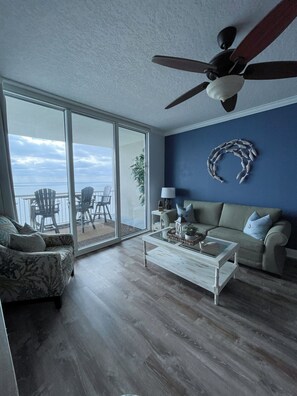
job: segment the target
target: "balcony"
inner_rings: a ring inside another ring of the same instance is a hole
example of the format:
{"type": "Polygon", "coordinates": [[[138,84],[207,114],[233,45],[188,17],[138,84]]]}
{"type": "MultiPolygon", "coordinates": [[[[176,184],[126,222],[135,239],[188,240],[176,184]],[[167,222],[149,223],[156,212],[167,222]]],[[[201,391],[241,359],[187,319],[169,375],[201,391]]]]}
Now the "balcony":
{"type": "MultiPolygon", "coordinates": [[[[109,208],[112,220],[107,214],[106,221],[104,217],[101,213],[100,218],[97,215],[94,220],[95,230],[92,226],[91,222],[85,224],[83,233],[79,219],[77,222],[77,231],[78,249],[105,241],[115,237],[115,207],[114,192],[111,193],[111,201],[109,208]]],[[[19,224],[29,223],[35,230],[40,230],[40,218],[35,213],[36,204],[34,195],[15,195],[19,224]]],[[[68,193],[56,193],[56,202],[59,206],[59,212],[55,215],[60,233],[66,233],[70,232],[69,201],[68,193]]],[[[144,216],[141,212],[137,214],[137,209],[135,209],[132,216],[125,217],[120,224],[120,236],[125,237],[139,232],[145,228],[144,216]]],[[[97,202],[104,191],[94,191],[93,201],[97,202]]],[[[54,228],[45,222],[45,232],[55,233],[54,228]]],[[[94,216],[94,206],[90,210],[91,216],[94,216]]]]}

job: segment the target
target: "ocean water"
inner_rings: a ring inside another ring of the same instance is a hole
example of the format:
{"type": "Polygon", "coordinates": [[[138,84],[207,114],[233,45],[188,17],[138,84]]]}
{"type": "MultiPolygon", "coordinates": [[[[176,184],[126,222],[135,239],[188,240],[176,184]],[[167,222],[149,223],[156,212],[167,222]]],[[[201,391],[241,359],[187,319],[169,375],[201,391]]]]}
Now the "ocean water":
{"type": "MultiPolygon", "coordinates": [[[[44,181],[37,184],[31,183],[15,183],[14,185],[15,197],[24,196],[29,196],[34,195],[34,192],[42,188],[50,188],[56,191],[56,193],[67,193],[68,191],[67,183],[63,182],[52,181],[44,181]]],[[[86,182],[79,182],[75,183],[75,190],[78,194],[84,187],[92,186],[96,192],[99,191],[103,191],[105,186],[108,185],[113,186],[113,181],[97,182],[88,181],[86,182]]]]}

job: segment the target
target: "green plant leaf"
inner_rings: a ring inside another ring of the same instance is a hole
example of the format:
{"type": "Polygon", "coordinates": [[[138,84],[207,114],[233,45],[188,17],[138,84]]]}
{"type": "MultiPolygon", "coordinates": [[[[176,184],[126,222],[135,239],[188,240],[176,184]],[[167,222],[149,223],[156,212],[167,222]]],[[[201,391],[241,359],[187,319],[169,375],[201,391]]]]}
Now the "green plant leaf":
{"type": "Polygon", "coordinates": [[[142,153],[134,158],[134,163],[130,166],[132,170],[132,175],[134,179],[135,180],[140,193],[139,198],[140,203],[143,207],[145,201],[144,186],[145,167],[144,162],[144,153],[142,153]]]}

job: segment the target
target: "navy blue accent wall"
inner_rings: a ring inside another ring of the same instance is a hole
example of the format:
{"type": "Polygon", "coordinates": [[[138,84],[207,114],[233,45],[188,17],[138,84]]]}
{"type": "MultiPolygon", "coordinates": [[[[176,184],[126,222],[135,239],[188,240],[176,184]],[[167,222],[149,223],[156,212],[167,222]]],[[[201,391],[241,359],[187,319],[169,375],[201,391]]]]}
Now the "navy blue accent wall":
{"type": "Polygon", "coordinates": [[[275,109],[222,123],[166,137],[165,144],[165,182],[167,186],[173,186],[177,188],[177,196],[176,201],[182,203],[184,199],[193,199],[209,201],[215,201],[281,208],[285,217],[291,222],[293,228],[288,247],[297,249],[297,104],[275,109]],[[241,138],[252,141],[259,155],[253,163],[252,170],[248,178],[241,185],[235,177],[241,169],[240,158],[236,157],[230,153],[224,155],[223,159],[218,162],[218,173],[226,182],[221,183],[210,176],[206,165],[207,159],[212,149],[225,142],[241,138]]]}

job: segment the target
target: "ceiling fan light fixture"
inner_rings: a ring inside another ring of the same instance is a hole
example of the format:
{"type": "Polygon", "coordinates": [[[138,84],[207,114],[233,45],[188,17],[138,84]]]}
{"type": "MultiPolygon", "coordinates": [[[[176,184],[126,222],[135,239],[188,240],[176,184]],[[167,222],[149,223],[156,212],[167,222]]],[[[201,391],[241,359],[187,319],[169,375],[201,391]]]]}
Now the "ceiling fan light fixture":
{"type": "Polygon", "coordinates": [[[227,99],[233,96],[238,93],[244,84],[244,80],[243,76],[239,75],[229,75],[220,77],[211,82],[207,87],[206,91],[209,97],[216,100],[220,100],[224,102],[227,99]]]}

